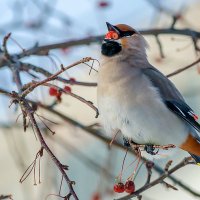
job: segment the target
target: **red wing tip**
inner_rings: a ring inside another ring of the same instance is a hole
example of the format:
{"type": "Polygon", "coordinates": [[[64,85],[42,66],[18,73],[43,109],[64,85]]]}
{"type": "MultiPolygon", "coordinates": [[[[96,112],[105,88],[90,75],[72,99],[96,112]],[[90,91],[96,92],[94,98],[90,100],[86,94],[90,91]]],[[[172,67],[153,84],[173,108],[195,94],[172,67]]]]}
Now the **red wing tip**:
{"type": "Polygon", "coordinates": [[[194,113],[193,117],[195,121],[197,121],[199,117],[195,114],[194,113]]]}

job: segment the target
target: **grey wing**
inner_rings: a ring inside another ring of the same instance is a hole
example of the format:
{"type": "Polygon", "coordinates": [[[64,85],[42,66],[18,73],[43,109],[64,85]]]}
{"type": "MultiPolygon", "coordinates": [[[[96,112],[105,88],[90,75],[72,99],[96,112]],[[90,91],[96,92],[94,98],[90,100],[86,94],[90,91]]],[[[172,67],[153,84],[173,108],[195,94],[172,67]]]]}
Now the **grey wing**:
{"type": "Polygon", "coordinates": [[[168,108],[170,110],[175,114],[181,118],[186,122],[189,124],[199,132],[200,132],[200,125],[197,121],[198,117],[190,107],[188,106],[180,93],[171,81],[163,74],[159,71],[153,67],[149,67],[147,68],[143,68],[142,70],[143,74],[147,76],[148,78],[152,83],[154,87],[156,87],[163,101],[168,108]]]}
{"type": "Polygon", "coordinates": [[[149,67],[147,68],[143,68],[142,71],[151,81],[154,87],[156,87],[160,93],[161,96],[163,100],[180,100],[184,102],[185,102],[182,96],[173,83],[163,74],[160,71],[153,67],[149,67]]]}

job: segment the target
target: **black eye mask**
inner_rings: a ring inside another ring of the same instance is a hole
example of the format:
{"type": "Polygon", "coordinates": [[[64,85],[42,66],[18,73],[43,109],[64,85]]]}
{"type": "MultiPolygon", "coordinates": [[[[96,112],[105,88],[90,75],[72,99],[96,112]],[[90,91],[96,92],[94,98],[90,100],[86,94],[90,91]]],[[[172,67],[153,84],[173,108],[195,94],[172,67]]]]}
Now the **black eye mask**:
{"type": "Polygon", "coordinates": [[[131,36],[137,32],[134,31],[121,31],[120,33],[120,37],[127,37],[131,36]]]}
{"type": "Polygon", "coordinates": [[[102,54],[109,57],[113,56],[120,52],[122,49],[121,45],[117,42],[115,41],[106,41],[106,42],[102,44],[101,51],[102,54]]]}
{"type": "Polygon", "coordinates": [[[120,38],[124,37],[128,37],[132,36],[132,35],[137,33],[137,32],[133,30],[129,31],[123,31],[118,28],[119,27],[114,26],[115,30],[117,30],[118,33],[120,38]]]}

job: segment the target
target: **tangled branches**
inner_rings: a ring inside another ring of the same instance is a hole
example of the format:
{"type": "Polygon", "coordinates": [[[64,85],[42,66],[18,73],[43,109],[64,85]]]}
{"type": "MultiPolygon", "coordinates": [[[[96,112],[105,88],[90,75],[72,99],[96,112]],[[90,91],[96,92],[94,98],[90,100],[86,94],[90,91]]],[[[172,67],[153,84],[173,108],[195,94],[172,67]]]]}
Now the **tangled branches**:
{"type": "MultiPolygon", "coordinates": [[[[71,65],[66,67],[62,66],[61,70],[40,82],[34,82],[34,81],[21,87],[21,84],[17,85],[19,86],[19,93],[15,92],[14,91],[10,93],[8,91],[6,94],[8,96],[12,99],[11,106],[13,103],[19,105],[21,109],[23,116],[24,119],[28,118],[28,120],[33,128],[34,132],[39,140],[41,145],[41,150],[37,153],[34,161],[33,162],[27,169],[24,173],[20,180],[20,182],[22,182],[28,177],[32,170],[34,170],[34,184],[36,184],[35,175],[35,169],[36,161],[38,157],[41,158],[43,154],[43,150],[45,150],[49,155],[61,173],[69,188],[69,193],[65,196],[67,200],[68,199],[73,195],[74,199],[78,199],[78,198],[73,188],[74,183],[76,182],[70,180],[66,172],[67,169],[68,171],[68,167],[60,162],[59,160],[54,154],[48,146],[43,137],[41,131],[35,118],[36,110],[33,105],[30,105],[30,103],[26,98],[26,96],[36,88],[43,85],[46,86],[53,86],[47,82],[49,82],[53,80],[60,74],[68,69],[78,65],[78,64],[85,63],[95,59],[89,58],[84,58],[79,61],[71,65]]],[[[77,95],[70,93],[71,96],[75,98],[88,105],[96,111],[96,116],[98,116],[98,111],[95,106],[91,103],[82,98],[77,95]]],[[[24,125],[24,129],[25,131],[27,127],[26,120],[23,121],[25,121],[24,125]]],[[[0,93],[4,94],[6,93],[2,90],[0,90],[0,93]]],[[[60,89],[59,90],[66,93],[64,90],[60,89]]],[[[39,184],[40,182],[40,177],[39,179],[39,184]]],[[[16,74],[12,75],[15,76],[16,74]]],[[[40,174],[40,169],[39,172],[40,174]]]]}

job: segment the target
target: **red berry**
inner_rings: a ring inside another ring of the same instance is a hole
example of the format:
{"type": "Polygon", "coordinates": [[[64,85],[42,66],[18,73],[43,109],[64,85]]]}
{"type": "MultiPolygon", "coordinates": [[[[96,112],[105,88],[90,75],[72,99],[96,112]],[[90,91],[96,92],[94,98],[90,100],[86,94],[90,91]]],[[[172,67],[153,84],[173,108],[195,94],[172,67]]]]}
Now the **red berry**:
{"type": "Polygon", "coordinates": [[[99,1],[98,6],[101,8],[105,8],[109,6],[109,2],[105,1],[99,1]]]}
{"type": "Polygon", "coordinates": [[[69,79],[71,84],[73,84],[77,81],[76,80],[75,78],[71,78],[69,79]]]}
{"type": "Polygon", "coordinates": [[[127,180],[125,184],[125,191],[128,193],[133,193],[135,190],[135,185],[133,181],[129,180],[127,180]]]}
{"type": "Polygon", "coordinates": [[[101,200],[101,196],[100,193],[96,192],[92,195],[92,196],[91,200],[101,200]]]}
{"type": "Polygon", "coordinates": [[[113,190],[117,193],[123,193],[125,191],[125,187],[123,183],[119,182],[120,183],[115,184],[113,188],[113,190]]]}
{"type": "Polygon", "coordinates": [[[64,89],[66,92],[71,92],[71,87],[67,86],[65,86],[64,89]]]}
{"type": "Polygon", "coordinates": [[[49,95],[52,96],[57,96],[58,94],[58,90],[56,88],[52,87],[50,87],[49,90],[49,95]]]}

